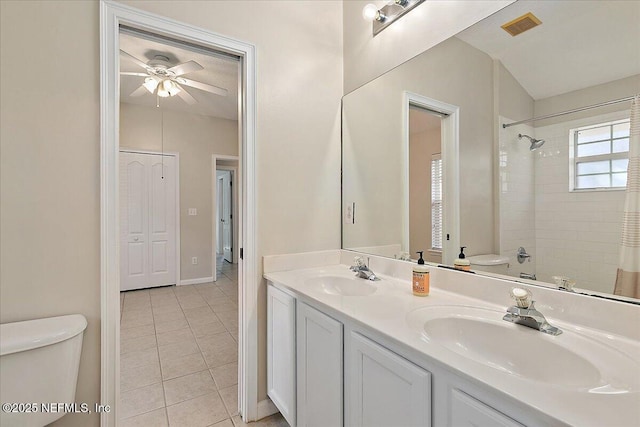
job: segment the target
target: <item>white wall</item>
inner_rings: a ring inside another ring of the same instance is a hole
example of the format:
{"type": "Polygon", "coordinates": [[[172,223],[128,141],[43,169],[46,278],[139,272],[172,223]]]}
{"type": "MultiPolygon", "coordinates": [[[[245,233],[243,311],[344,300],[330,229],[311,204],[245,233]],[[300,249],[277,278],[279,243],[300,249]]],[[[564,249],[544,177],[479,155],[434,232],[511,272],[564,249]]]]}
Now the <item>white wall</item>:
{"type": "MultiPolygon", "coordinates": [[[[89,322],[84,335],[76,397],[76,402],[100,402],[100,318],[99,105],[98,2],[2,1],[0,7],[0,323],[77,313],[83,314],[89,322]]],[[[98,424],[98,415],[65,415],[56,425],[90,426],[98,424]]]]}
{"type": "Polygon", "coordinates": [[[164,123],[162,119],[162,112],[159,108],[120,103],[120,143],[122,148],[128,148],[161,152],[163,136],[160,129],[164,129],[164,150],[170,152],[178,152],[180,164],[180,200],[181,280],[197,279],[213,277],[211,252],[212,248],[212,209],[216,208],[212,200],[211,158],[213,154],[238,155],[238,121],[164,110],[164,123]],[[197,208],[197,216],[188,215],[188,208],[197,208]],[[192,265],[191,257],[198,257],[198,265],[192,265]]]}
{"type": "Polygon", "coordinates": [[[344,90],[348,93],[461,31],[513,2],[513,0],[492,0],[426,1],[374,37],[372,33],[372,23],[364,20],[362,16],[363,7],[370,2],[380,7],[389,2],[385,0],[348,0],[343,2],[344,38],[344,90]]]}
{"type": "MultiPolygon", "coordinates": [[[[0,221],[1,247],[0,322],[80,312],[88,318],[78,384],[77,402],[99,402],[100,368],[100,262],[99,51],[99,5],[97,1],[1,1],[0,10],[1,178],[0,221]]],[[[340,242],[340,99],[343,93],[342,56],[342,4],[337,1],[202,2],[128,1],[127,4],[256,44],[257,48],[257,115],[258,255],[339,248],[340,242]]],[[[259,295],[258,324],[263,325],[256,348],[259,354],[259,399],[266,398],[266,299],[264,282],[259,295]]],[[[65,415],[60,425],[98,425],[98,415],[65,415]]]]}

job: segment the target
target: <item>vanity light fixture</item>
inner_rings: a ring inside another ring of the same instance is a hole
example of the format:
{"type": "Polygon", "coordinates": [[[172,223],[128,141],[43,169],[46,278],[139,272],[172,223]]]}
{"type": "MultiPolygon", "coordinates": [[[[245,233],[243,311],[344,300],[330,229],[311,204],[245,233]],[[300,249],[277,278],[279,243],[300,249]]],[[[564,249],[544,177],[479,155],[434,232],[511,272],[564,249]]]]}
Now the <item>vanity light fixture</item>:
{"type": "Polygon", "coordinates": [[[379,9],[373,4],[367,4],[363,9],[362,13],[365,20],[372,21],[372,27],[373,37],[379,33],[401,17],[423,2],[425,0],[394,0],[379,9]]]}

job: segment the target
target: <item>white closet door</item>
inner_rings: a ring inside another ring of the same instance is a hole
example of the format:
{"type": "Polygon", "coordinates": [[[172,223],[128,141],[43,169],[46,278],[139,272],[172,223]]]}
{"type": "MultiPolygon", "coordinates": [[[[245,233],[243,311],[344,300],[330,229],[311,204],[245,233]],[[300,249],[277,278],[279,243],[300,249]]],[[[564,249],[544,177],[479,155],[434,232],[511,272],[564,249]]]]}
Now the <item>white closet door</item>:
{"type": "Polygon", "coordinates": [[[120,152],[120,181],[121,275],[121,290],[126,290],[176,284],[176,203],[176,160],[174,156],[164,156],[157,155],[120,152]]]}

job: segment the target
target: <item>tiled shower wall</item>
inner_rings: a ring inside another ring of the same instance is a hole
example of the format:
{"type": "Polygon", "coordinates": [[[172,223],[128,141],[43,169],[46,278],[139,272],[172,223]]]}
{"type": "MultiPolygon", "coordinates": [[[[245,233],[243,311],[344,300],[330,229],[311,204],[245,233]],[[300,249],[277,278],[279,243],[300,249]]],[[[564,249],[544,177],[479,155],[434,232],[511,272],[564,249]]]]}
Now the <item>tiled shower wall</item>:
{"type": "MultiPolygon", "coordinates": [[[[523,124],[504,129],[500,125],[499,146],[500,233],[500,254],[510,257],[508,274],[517,277],[521,272],[532,273],[536,272],[535,224],[535,208],[534,155],[529,150],[529,143],[518,139],[518,133],[533,135],[533,127],[523,124]],[[516,258],[516,252],[519,247],[524,247],[531,256],[530,261],[519,265],[516,258]]],[[[515,121],[507,118],[500,117],[500,123],[509,123],[515,121]]]]}
{"type": "Polygon", "coordinates": [[[535,128],[536,138],[546,139],[545,145],[535,152],[535,224],[536,233],[537,273],[538,280],[552,282],[551,275],[564,275],[576,280],[578,287],[609,293],[613,292],[619,253],[625,192],[620,190],[576,192],[569,192],[569,131],[573,128],[625,118],[625,112],[603,115],[535,128]]]}

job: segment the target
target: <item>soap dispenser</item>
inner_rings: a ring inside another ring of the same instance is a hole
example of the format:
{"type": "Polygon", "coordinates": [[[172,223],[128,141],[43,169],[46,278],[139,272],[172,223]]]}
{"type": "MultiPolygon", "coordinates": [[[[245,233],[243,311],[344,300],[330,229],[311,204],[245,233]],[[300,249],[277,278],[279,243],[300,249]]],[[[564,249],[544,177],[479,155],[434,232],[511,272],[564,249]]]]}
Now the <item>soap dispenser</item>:
{"type": "Polygon", "coordinates": [[[470,261],[466,259],[464,252],[465,247],[464,246],[460,248],[460,254],[459,254],[457,259],[454,260],[454,268],[457,269],[466,271],[470,271],[470,261]]]}
{"type": "Polygon", "coordinates": [[[419,251],[417,252],[420,256],[417,263],[413,268],[413,275],[412,282],[413,294],[417,296],[429,296],[429,288],[430,284],[429,279],[429,268],[425,264],[423,258],[423,251],[419,251]]]}

